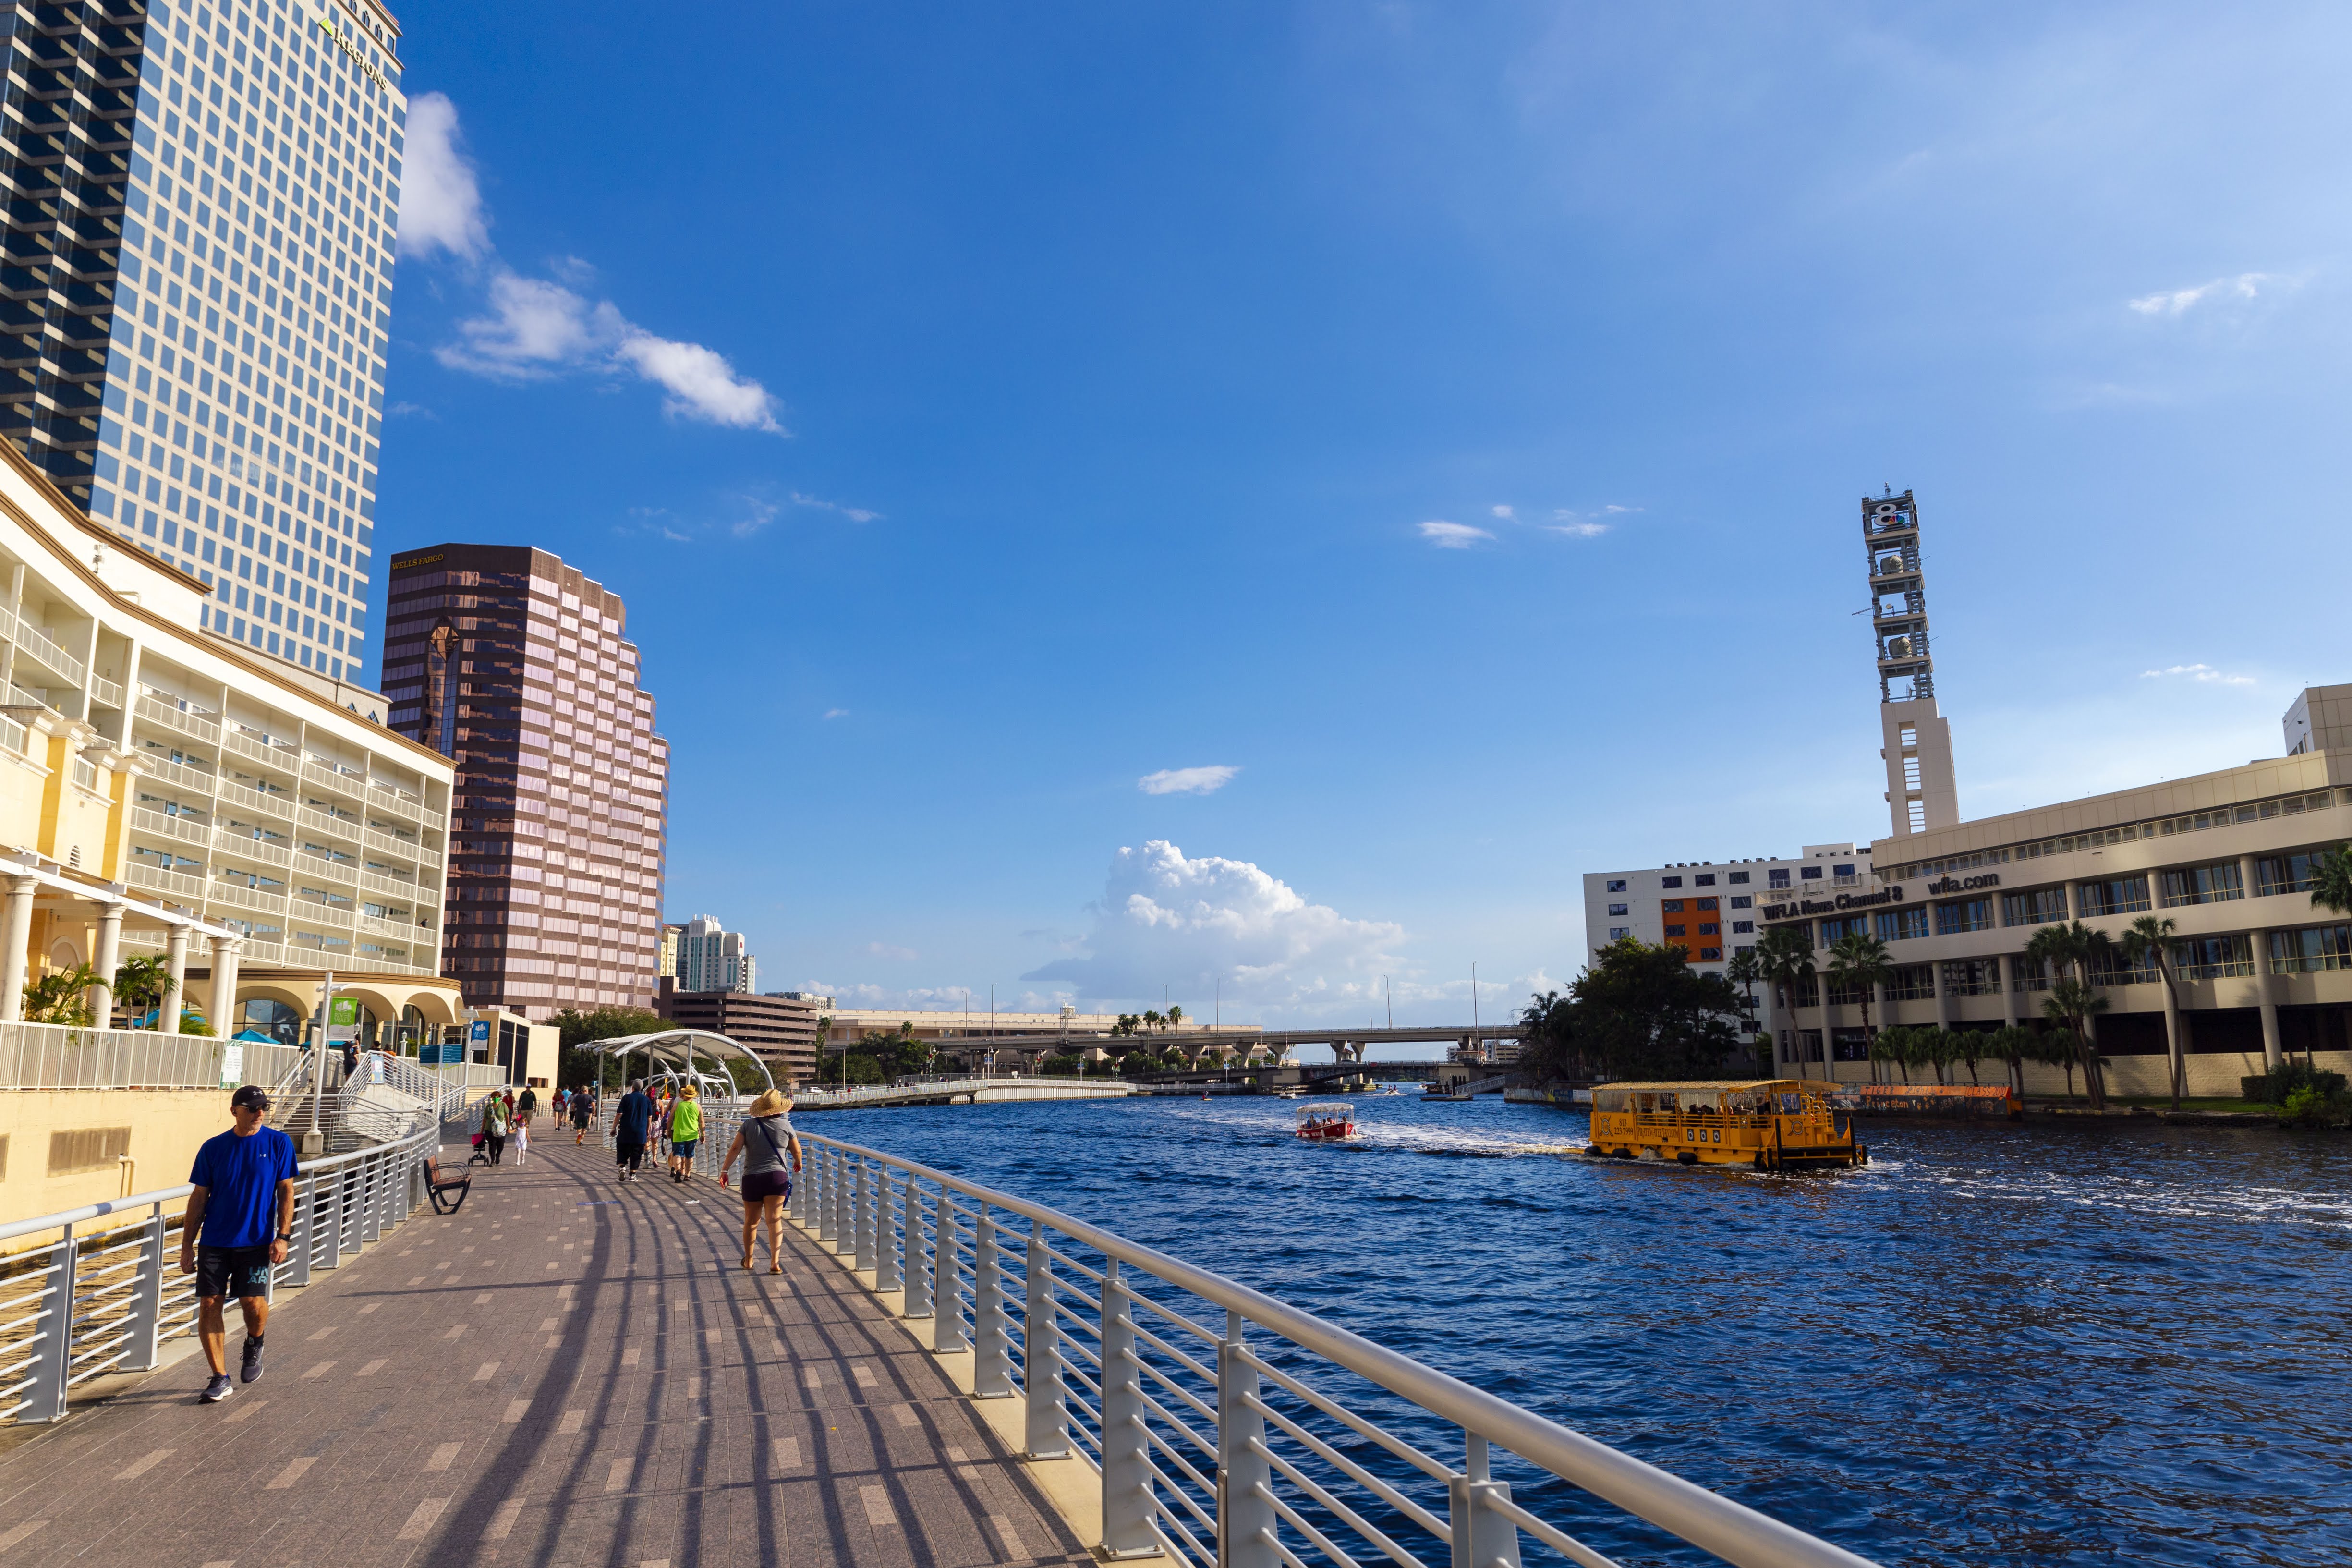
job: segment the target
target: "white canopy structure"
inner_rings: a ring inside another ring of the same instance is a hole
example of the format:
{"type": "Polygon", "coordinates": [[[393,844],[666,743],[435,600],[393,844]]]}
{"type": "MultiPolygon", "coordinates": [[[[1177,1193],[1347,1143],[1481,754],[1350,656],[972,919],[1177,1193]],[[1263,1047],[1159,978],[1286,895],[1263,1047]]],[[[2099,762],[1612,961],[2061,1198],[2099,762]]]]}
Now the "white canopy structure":
{"type": "Polygon", "coordinates": [[[726,1081],[733,1093],[732,1080],[723,1073],[706,1073],[698,1065],[698,1056],[711,1068],[736,1058],[754,1065],[768,1088],[775,1088],[771,1070],[757,1054],[726,1036],[706,1030],[681,1028],[583,1043],[578,1048],[621,1060],[625,1083],[633,1078],[681,1077],[695,1079],[698,1085],[715,1077],[726,1081]],[[643,1056],[643,1066],[632,1065],[632,1056],[643,1056]]]}

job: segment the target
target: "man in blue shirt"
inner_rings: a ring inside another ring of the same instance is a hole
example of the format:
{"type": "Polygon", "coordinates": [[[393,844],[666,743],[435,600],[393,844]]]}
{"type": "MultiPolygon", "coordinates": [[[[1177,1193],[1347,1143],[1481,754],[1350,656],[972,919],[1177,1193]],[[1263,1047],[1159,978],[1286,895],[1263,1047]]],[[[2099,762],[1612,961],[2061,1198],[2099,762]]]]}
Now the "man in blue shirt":
{"type": "Polygon", "coordinates": [[[615,1129],[616,1156],[623,1182],[634,1182],[640,1168],[656,1110],[652,1100],[644,1090],[643,1080],[635,1080],[616,1108],[615,1129]]]}
{"type": "Polygon", "coordinates": [[[285,1261],[291,1231],[297,1163],[293,1143],[283,1132],[262,1124],[270,1100],[258,1085],[239,1088],[232,1098],[233,1128],[201,1145],[189,1178],[194,1186],[184,1222],[180,1268],[196,1274],[199,1338],[213,1375],[201,1398],[209,1404],[227,1398],[233,1391],[225,1358],[225,1300],[233,1292],[239,1300],[247,1332],[243,1348],[242,1380],[249,1383],[262,1376],[263,1344],[274,1266],[285,1261]]]}

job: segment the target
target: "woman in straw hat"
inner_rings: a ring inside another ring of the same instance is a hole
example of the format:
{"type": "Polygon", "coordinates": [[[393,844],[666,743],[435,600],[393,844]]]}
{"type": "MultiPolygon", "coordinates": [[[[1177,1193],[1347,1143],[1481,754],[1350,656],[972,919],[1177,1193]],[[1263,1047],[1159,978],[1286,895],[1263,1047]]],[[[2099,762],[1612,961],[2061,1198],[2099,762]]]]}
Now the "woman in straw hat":
{"type": "Polygon", "coordinates": [[[792,1191],[792,1175],[802,1168],[802,1149],[789,1121],[790,1102],[783,1092],[772,1088],[757,1097],[730,1146],[720,1170],[721,1184],[740,1154],[745,1162],[741,1190],[744,1205],[742,1268],[754,1268],[754,1240],[758,1230],[764,1222],[772,1275],[782,1275],[781,1254],[782,1211],[792,1191]]]}

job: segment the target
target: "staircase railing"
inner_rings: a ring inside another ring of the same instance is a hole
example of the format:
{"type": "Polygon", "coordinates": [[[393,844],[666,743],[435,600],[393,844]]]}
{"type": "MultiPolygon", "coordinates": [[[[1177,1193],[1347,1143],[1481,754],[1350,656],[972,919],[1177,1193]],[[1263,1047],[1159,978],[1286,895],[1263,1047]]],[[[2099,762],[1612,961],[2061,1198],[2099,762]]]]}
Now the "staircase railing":
{"type": "MultiPolygon", "coordinates": [[[[103,1373],[152,1370],[164,1342],[195,1332],[194,1276],[177,1272],[179,1234],[190,1185],[181,1185],[0,1226],[0,1249],[32,1237],[37,1242],[0,1258],[0,1421],[50,1422],[64,1418],[73,1389],[103,1373]]],[[[404,1221],[424,1200],[421,1173],[438,1145],[437,1128],[399,1141],[310,1163],[297,1175],[293,1243],[275,1276],[279,1285],[306,1285],[319,1269],[334,1268],[404,1221]]]]}
{"type": "Polygon", "coordinates": [[[1663,1559],[1653,1528],[1741,1568],[1866,1568],[1866,1560],[1260,1292],[1067,1215],[919,1164],[803,1131],[807,1164],[790,1198],[793,1219],[927,1330],[934,1352],[971,1355],[972,1396],[1021,1401],[1024,1457],[1079,1459],[1099,1477],[1100,1541],[1086,1542],[1104,1560],[1164,1555],[1181,1568],[1303,1568],[1311,1559],[1349,1565],[1377,1553],[1405,1568],[1518,1568],[1523,1535],[1587,1568],[1611,1568],[1611,1559],[1563,1526],[1612,1537],[1641,1560],[1663,1559]]]}
{"type": "Polygon", "coordinates": [[[356,1068],[347,1074],[336,1099],[338,1125],[381,1142],[436,1125],[465,1105],[466,1087],[430,1071],[413,1059],[379,1051],[362,1052],[356,1068]]]}

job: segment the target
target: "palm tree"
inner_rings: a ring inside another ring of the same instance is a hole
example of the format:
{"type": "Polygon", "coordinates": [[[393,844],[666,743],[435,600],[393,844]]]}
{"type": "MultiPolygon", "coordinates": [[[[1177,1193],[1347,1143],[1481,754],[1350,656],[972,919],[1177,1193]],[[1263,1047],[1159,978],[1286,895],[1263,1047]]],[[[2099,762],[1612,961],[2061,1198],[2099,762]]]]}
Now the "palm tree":
{"type": "Polygon", "coordinates": [[[2053,977],[2050,997],[2043,1002],[2043,1014],[2065,1026],[2080,1057],[2087,1091],[2094,1110],[2105,1110],[2104,1084],[2088,1026],[2090,1018],[2107,1010],[2109,1003],[2096,994],[2093,961],[2112,954],[2116,946],[2105,932],[2076,920],[2065,923],[2046,925],[2037,930],[2026,947],[2026,956],[2046,965],[2053,977]],[[2070,967],[2075,973],[2071,981],[2065,973],[2070,967]],[[2063,1002],[2056,1012],[2052,1006],[2063,1002]]]}
{"type": "Polygon", "coordinates": [[[2334,847],[2320,857],[2314,868],[2311,899],[2312,907],[2324,908],[2340,914],[2352,914],[2352,841],[2334,847]]]}
{"type": "Polygon", "coordinates": [[[1905,1026],[1890,1026],[1878,1034],[1869,1044],[1869,1053],[1875,1075],[1875,1065],[1883,1060],[1903,1067],[1906,1085],[1909,1083],[1908,1067],[1913,1048],[1913,1037],[1918,1031],[1905,1026]]]}
{"type": "Polygon", "coordinates": [[[1979,1062],[1987,1050],[1989,1038],[1984,1031],[1973,1029],[1946,1030],[1948,1037],[1951,1055],[1948,1058],[1964,1061],[1970,1074],[1972,1087],[1980,1087],[1979,1062]]]}
{"type": "Polygon", "coordinates": [[[1933,1068],[1939,1088],[1947,1082],[1946,1065],[1951,1058],[1948,1032],[1940,1026],[1914,1028],[1907,1043],[1906,1066],[1915,1061],[1933,1068]]]}
{"type": "Polygon", "coordinates": [[[71,970],[50,973],[25,987],[21,1013],[26,1021],[86,1027],[93,1022],[87,992],[99,984],[99,977],[88,964],[79,965],[71,970]]]}
{"type": "Polygon", "coordinates": [[[1873,989],[1889,978],[1892,973],[1891,954],[1882,939],[1857,931],[1840,938],[1831,950],[1828,973],[1859,989],[1865,1042],[1875,1039],[1870,1012],[1873,989]]]}
{"type": "MultiPolygon", "coordinates": [[[[2168,1064],[2173,1110],[2179,1111],[2184,1086],[2185,1055],[2179,1036],[2179,1006],[2169,959],[2169,942],[2178,923],[2169,918],[2143,913],[2122,935],[2119,945],[2125,959],[2136,968],[2151,960],[2165,988],[2168,1064]]],[[[2352,867],[2347,867],[2347,892],[2352,892],[2352,867]]]]}
{"type": "Polygon", "coordinates": [[[115,1003],[136,1016],[151,1008],[157,1010],[160,1024],[161,1010],[171,997],[172,983],[168,961],[162,956],[143,955],[127,959],[116,971],[112,989],[115,1003]]]}
{"type": "Polygon", "coordinates": [[[2027,1059],[2039,1060],[2039,1038],[2035,1032],[2020,1025],[2008,1025],[1991,1034],[1986,1043],[1986,1048],[2004,1061],[2014,1091],[2021,1100],[2025,1090],[2023,1065],[2027,1059]]]}
{"type": "Polygon", "coordinates": [[[1172,1030],[1180,1026],[1185,1015],[1181,1005],[1171,1005],[1166,1013],[1164,1021],[1167,1027],[1172,1030]]]}
{"type": "Polygon", "coordinates": [[[1813,950],[1809,933],[1810,922],[1769,926],[1758,942],[1754,953],[1760,977],[1781,992],[1794,1037],[1798,987],[1815,974],[1813,950]]]}
{"type": "MultiPolygon", "coordinates": [[[[1759,1027],[1755,1016],[1754,985],[1763,975],[1754,947],[1742,947],[1736,950],[1725,971],[1725,978],[1742,989],[1747,1003],[1748,1026],[1752,1037],[1758,1035],[1759,1027]]],[[[1760,1046],[1760,1041],[1751,1040],[1751,1047],[1758,1049],[1759,1069],[1769,1073],[1771,1068],[1760,1046]]]]}

